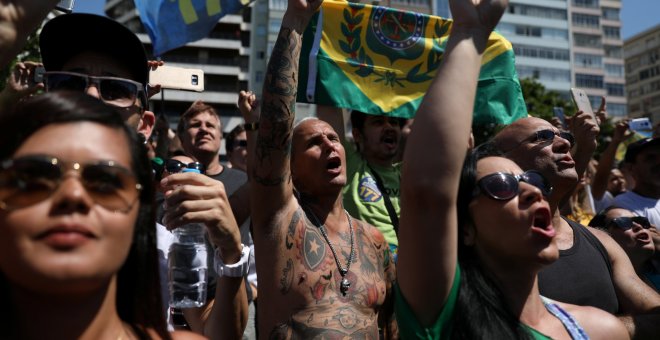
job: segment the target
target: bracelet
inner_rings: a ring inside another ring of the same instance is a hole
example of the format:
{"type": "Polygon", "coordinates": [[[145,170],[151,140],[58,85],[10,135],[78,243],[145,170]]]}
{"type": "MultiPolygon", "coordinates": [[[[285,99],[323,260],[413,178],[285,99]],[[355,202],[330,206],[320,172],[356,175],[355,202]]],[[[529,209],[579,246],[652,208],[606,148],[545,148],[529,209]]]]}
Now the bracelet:
{"type": "Polygon", "coordinates": [[[256,122],[247,123],[243,124],[243,128],[244,127],[246,131],[254,131],[258,130],[259,126],[259,122],[258,121],[256,122]]]}
{"type": "Polygon", "coordinates": [[[219,249],[215,250],[214,264],[214,268],[219,278],[220,277],[243,277],[247,275],[249,271],[250,262],[250,258],[251,248],[245,245],[241,244],[242,247],[241,252],[241,257],[239,261],[233,264],[224,264],[220,255],[219,249]]]}

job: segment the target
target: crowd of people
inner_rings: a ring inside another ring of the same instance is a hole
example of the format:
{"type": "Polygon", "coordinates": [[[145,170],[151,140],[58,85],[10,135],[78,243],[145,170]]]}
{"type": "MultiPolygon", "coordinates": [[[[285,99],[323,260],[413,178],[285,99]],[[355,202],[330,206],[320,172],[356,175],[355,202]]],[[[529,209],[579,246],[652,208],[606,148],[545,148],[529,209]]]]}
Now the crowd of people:
{"type": "MultiPolygon", "coordinates": [[[[450,0],[454,21],[441,64],[413,121],[321,106],[316,118],[296,119],[295,105],[303,30],[324,0],[290,0],[269,62],[261,98],[241,90],[237,106],[245,122],[224,135],[221,117],[211,105],[196,100],[180,117],[175,130],[149,110],[149,97],[158,92],[158,84],[149,84],[148,70],[163,64],[149,60],[140,40],[130,30],[109,18],[90,14],[65,14],[48,21],[39,33],[42,63],[17,62],[0,95],[0,237],[0,303],[3,307],[1,339],[196,339],[336,339],[654,339],[660,337],[660,233],[660,135],[628,142],[633,134],[624,119],[617,123],[609,144],[595,161],[596,142],[606,110],[605,97],[597,113],[575,112],[566,128],[532,116],[503,127],[490,141],[475,146],[471,130],[478,75],[487,40],[508,5],[506,0],[450,0]],[[209,270],[207,299],[201,308],[171,308],[168,280],[168,250],[174,240],[171,231],[194,222],[206,228],[209,270]],[[193,162],[203,173],[179,172],[193,162]],[[218,158],[224,136],[228,163],[218,158]],[[625,158],[617,163],[617,149],[626,142],[625,158]],[[45,70],[42,81],[32,80],[41,65],[45,70]],[[352,138],[347,138],[345,118],[350,117],[352,138]]],[[[27,37],[57,1],[8,0],[0,5],[0,65],[7,66],[27,37]]]]}

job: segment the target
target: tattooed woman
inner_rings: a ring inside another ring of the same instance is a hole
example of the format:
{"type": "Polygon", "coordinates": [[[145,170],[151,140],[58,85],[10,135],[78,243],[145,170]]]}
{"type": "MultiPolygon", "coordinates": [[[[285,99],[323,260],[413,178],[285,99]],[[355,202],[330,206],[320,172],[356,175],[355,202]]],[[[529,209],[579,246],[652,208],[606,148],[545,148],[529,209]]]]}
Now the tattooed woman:
{"type": "Polygon", "coordinates": [[[583,307],[556,302],[540,297],[538,286],[538,272],[559,257],[548,201],[544,198],[552,189],[540,173],[532,171],[524,172],[510,160],[495,156],[484,145],[469,155],[461,169],[466,150],[454,147],[468,139],[481,59],[489,36],[505,9],[507,0],[456,0],[449,3],[455,20],[442,63],[426,96],[418,111],[404,157],[401,224],[396,311],[401,337],[407,339],[627,339],[628,335],[622,323],[612,315],[593,307],[583,307]],[[438,146],[432,158],[424,149],[428,144],[438,146]]]}
{"type": "MultiPolygon", "coordinates": [[[[260,307],[258,313],[260,334],[277,339],[300,338],[345,338],[378,339],[380,329],[385,337],[391,337],[394,330],[389,300],[391,283],[394,278],[394,268],[388,246],[381,233],[371,226],[350,217],[342,207],[341,189],[346,183],[345,154],[338,135],[327,123],[317,119],[305,120],[293,127],[298,72],[302,33],[315,10],[320,6],[322,1],[290,0],[282,22],[282,27],[271,56],[264,86],[258,133],[248,131],[251,208],[255,252],[261,254],[257,266],[260,307]]],[[[247,126],[258,121],[248,113],[246,117],[247,126]]]]}

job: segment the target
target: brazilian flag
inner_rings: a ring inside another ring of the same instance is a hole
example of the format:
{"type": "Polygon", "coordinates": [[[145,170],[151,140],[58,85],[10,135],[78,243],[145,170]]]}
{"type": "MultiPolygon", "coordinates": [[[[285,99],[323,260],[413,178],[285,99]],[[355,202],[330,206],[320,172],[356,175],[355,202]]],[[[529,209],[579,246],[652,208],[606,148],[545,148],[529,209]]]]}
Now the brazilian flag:
{"type": "MultiPolygon", "coordinates": [[[[351,109],[373,114],[407,118],[412,118],[430,85],[442,58],[452,25],[452,20],[384,7],[341,1],[325,0],[322,6],[312,19],[304,34],[300,65],[298,101],[351,109]]],[[[474,124],[507,124],[519,118],[528,116],[514,62],[514,55],[511,43],[498,33],[492,32],[482,62],[474,111],[474,124]]]]}

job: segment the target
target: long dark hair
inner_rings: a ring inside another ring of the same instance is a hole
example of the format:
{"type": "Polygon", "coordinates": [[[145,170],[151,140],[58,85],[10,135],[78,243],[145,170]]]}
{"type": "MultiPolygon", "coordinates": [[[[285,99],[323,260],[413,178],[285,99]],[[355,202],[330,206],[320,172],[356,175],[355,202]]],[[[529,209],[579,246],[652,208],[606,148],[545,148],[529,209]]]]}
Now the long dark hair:
{"type": "MultiPolygon", "coordinates": [[[[154,199],[155,191],[151,168],[143,142],[143,138],[125,124],[116,109],[103,103],[97,99],[81,93],[54,92],[37,96],[17,105],[12,112],[0,118],[0,126],[4,131],[0,135],[0,159],[7,159],[35,132],[48,125],[81,122],[91,122],[122,131],[128,141],[131,158],[131,168],[142,187],[139,198],[140,206],[134,230],[133,239],[128,256],[118,273],[116,301],[119,317],[125,322],[130,324],[139,337],[144,339],[151,338],[146,329],[154,329],[163,339],[170,339],[162,310],[157,256],[154,199]]],[[[10,288],[6,279],[0,271],[0,305],[9,306],[8,293],[10,288]]],[[[8,319],[3,318],[0,323],[9,329],[13,326],[8,319]]]]}
{"type": "Polygon", "coordinates": [[[491,143],[485,143],[478,147],[468,154],[464,162],[460,181],[457,205],[458,219],[458,261],[461,271],[461,281],[454,318],[452,333],[452,339],[531,339],[531,335],[514,314],[505,300],[501,291],[497,286],[492,276],[482,266],[474,248],[464,244],[463,237],[466,228],[473,223],[469,210],[469,205],[473,198],[473,193],[476,186],[477,168],[477,163],[481,158],[504,155],[491,143]]]}

